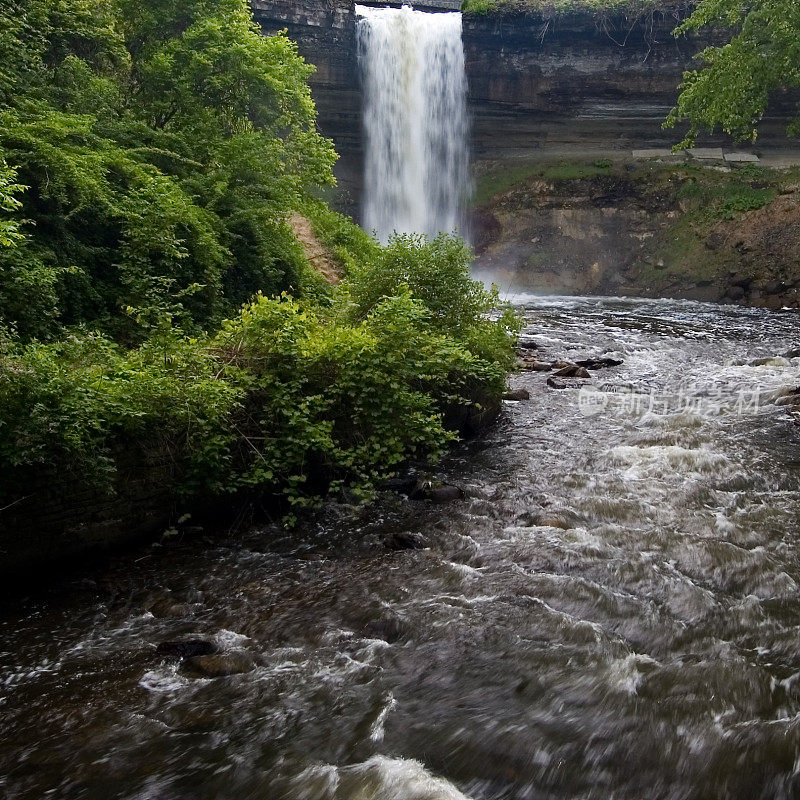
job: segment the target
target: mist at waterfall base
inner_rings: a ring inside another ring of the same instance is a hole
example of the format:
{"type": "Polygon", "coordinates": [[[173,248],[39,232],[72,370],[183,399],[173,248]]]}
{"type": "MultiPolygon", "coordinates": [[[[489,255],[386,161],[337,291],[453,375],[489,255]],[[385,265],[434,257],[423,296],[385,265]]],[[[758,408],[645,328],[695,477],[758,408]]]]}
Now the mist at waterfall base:
{"type": "Polygon", "coordinates": [[[401,8],[374,8],[356,5],[358,52],[364,90],[365,180],[362,221],[366,230],[373,231],[383,243],[394,233],[423,233],[430,236],[459,229],[469,184],[466,99],[467,89],[460,13],[434,13],[417,11],[406,5],[401,8]]]}

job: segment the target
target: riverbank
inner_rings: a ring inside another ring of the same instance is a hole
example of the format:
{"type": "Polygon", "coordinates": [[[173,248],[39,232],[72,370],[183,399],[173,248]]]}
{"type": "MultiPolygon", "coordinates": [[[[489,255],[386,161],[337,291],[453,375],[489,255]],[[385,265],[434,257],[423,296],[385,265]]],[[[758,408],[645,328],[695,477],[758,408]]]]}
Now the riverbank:
{"type": "Polygon", "coordinates": [[[581,162],[562,158],[486,166],[477,181],[473,227],[478,256],[476,268],[503,286],[547,293],[606,294],[683,298],[775,308],[800,306],[800,166],[775,169],[756,163],[704,163],[678,156],[647,160],[616,156],[581,162]]]}
{"type": "Polygon", "coordinates": [[[512,361],[516,317],[508,309],[488,318],[501,304],[496,294],[470,279],[468,247],[454,238],[397,237],[383,248],[344,219],[328,213],[314,235],[324,239],[348,274],[335,286],[323,283],[295,298],[258,296],[214,333],[192,336],[177,328],[164,328],[136,348],[125,348],[100,334],[73,333],[51,344],[0,339],[0,400],[5,414],[0,432],[0,572],[7,575],[161,533],[199,507],[205,517],[223,508],[262,507],[289,524],[325,497],[342,494],[356,503],[371,497],[379,485],[409,462],[434,463],[459,435],[473,434],[496,413],[512,361]],[[369,258],[359,261],[352,237],[369,250],[369,258]]]}

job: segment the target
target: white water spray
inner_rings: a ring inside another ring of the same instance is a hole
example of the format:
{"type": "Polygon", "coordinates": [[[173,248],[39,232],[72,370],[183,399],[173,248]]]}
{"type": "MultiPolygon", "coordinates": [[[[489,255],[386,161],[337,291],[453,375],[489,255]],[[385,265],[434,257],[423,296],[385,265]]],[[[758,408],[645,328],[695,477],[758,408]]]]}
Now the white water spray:
{"type": "Polygon", "coordinates": [[[361,64],[365,96],[364,122],[366,135],[364,225],[385,242],[393,232],[435,235],[440,231],[451,232],[458,227],[468,184],[466,80],[460,13],[426,13],[404,6],[400,9],[357,6],[359,58],[361,64]]]}

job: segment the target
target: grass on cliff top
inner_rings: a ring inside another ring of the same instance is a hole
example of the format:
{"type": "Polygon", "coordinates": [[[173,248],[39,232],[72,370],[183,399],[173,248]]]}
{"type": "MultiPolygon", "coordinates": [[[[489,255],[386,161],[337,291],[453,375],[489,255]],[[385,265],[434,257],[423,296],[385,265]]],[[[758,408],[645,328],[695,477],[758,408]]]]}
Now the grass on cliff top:
{"type": "Polygon", "coordinates": [[[546,180],[557,180],[584,179],[613,173],[614,164],[608,159],[600,159],[590,163],[573,162],[562,160],[553,163],[543,162],[532,163],[528,162],[517,165],[507,166],[487,172],[476,180],[473,202],[474,207],[486,205],[496,196],[531,178],[536,177],[546,180]]]}
{"type": "Polygon", "coordinates": [[[586,11],[598,13],[622,11],[629,12],[638,12],[650,9],[656,10],[673,8],[677,5],[676,0],[464,0],[462,7],[463,12],[477,14],[526,12],[533,11],[559,15],[586,11]]]}

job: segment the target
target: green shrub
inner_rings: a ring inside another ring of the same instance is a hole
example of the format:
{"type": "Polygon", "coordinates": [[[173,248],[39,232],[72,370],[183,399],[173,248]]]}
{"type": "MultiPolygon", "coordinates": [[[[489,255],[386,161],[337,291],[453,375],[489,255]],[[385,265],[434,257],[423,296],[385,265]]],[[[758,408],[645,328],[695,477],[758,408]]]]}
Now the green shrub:
{"type": "Polygon", "coordinates": [[[115,469],[115,453],[125,442],[143,439],[163,444],[181,460],[187,475],[208,471],[218,474],[232,435],[226,421],[241,397],[241,389],[232,382],[219,379],[219,365],[201,342],[165,333],[128,352],[105,337],[93,334],[71,336],[58,343],[21,345],[5,337],[0,343],[0,407],[4,408],[0,429],[0,469],[5,477],[0,492],[4,497],[14,489],[15,468],[45,465],[67,469],[87,482],[109,490],[115,469]]]}
{"type": "MultiPolygon", "coordinates": [[[[369,497],[380,480],[410,459],[436,459],[456,436],[444,423],[448,409],[500,396],[513,355],[513,334],[519,322],[507,309],[498,311],[497,295],[468,278],[468,248],[450,238],[397,237],[372,265],[362,265],[320,305],[285,295],[271,299],[260,294],[212,338],[191,338],[170,327],[167,315],[141,346],[127,350],[100,334],[74,334],[60,342],[23,344],[5,335],[0,348],[0,470],[9,477],[35,465],[61,465],[97,486],[112,486],[116,455],[126,442],[152,441],[174,453],[184,494],[254,489],[286,498],[299,509],[346,484],[359,497],[369,497]]],[[[17,487],[12,478],[3,489],[7,498],[17,487]]]]}

